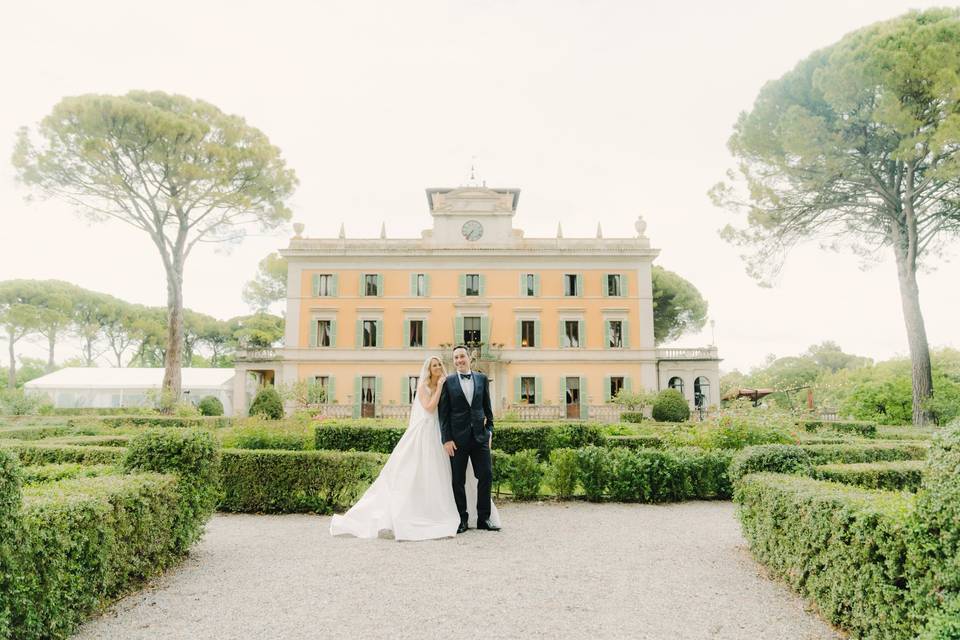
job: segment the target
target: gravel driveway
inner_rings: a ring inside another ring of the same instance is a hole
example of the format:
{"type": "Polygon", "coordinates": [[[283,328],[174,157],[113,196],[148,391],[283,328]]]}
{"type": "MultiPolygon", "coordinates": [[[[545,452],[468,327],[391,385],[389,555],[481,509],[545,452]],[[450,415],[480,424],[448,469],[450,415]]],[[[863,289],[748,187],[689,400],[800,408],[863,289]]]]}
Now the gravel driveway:
{"type": "Polygon", "coordinates": [[[506,529],[498,533],[472,530],[454,539],[418,543],[329,537],[329,517],[217,515],[184,563],[84,625],[77,639],[328,638],[577,638],[799,640],[842,638],[785,587],[763,577],[760,567],[750,558],[730,502],[691,502],[666,506],[574,503],[505,503],[500,508],[506,529]]]}

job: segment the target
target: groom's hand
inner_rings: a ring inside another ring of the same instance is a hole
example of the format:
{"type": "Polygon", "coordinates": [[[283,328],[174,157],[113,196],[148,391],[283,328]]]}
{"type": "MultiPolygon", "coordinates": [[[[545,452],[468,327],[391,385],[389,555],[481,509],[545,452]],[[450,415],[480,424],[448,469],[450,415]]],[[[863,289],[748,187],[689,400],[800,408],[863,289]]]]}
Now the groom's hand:
{"type": "Polygon", "coordinates": [[[444,443],[444,448],[446,452],[449,457],[453,457],[455,455],[456,447],[454,441],[449,441],[444,443]]]}

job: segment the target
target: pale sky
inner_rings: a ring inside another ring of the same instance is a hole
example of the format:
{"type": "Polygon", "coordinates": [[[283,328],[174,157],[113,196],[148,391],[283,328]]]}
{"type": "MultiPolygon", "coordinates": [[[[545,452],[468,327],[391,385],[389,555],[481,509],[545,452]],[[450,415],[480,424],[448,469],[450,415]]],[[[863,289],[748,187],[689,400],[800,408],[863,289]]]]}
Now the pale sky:
{"type": "MultiPolygon", "coordinates": [[[[3,215],[0,278],[58,278],[142,304],[164,305],[165,283],[158,255],[144,234],[118,223],[88,225],[60,201],[27,204],[8,161],[17,127],[37,123],[64,96],[91,93],[122,94],[132,89],[161,90],[204,99],[260,128],[280,148],[302,183],[291,201],[295,219],[306,224],[305,236],[335,236],[342,221],[349,237],[376,237],[384,220],[390,237],[413,237],[431,224],[423,189],[464,184],[473,155],[488,186],[522,189],[515,225],[532,237],[554,237],[559,220],[567,237],[593,237],[599,220],[607,237],[631,236],[638,213],[648,220],[647,234],[662,253],[656,262],[692,281],[708,300],[724,370],[757,366],[767,354],[792,355],[829,338],[848,351],[880,359],[908,352],[892,258],[864,272],[854,257],[824,252],[813,245],[793,253],[775,289],[761,289],[747,277],[736,250],[719,239],[718,230],[735,217],[713,207],[706,193],[731,164],[726,144],[739,111],[749,108],[763,83],[781,76],[809,53],[864,25],[938,3],[893,1],[713,2],[660,3],[571,1],[397,2],[42,2],[5,3],[0,10],[0,57],[5,97],[0,110],[0,211],[3,215]]],[[[261,257],[285,245],[290,233],[249,238],[226,253],[202,247],[186,263],[185,306],[223,319],[248,312],[239,295],[261,257]]],[[[955,329],[960,312],[957,263],[943,261],[919,280],[930,345],[960,347],[955,329]]],[[[683,337],[678,346],[702,346],[712,341],[709,325],[702,334],[683,337]]],[[[31,345],[27,355],[43,355],[40,345],[31,345]]]]}

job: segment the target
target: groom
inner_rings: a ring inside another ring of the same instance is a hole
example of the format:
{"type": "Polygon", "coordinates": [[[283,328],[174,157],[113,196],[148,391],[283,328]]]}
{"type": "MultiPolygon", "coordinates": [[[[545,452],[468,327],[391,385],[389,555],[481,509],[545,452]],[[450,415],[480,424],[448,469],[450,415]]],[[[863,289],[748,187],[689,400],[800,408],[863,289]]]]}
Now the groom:
{"type": "Polygon", "coordinates": [[[447,454],[451,457],[453,492],[461,520],[457,533],[462,533],[468,529],[468,513],[465,487],[467,460],[471,461],[477,481],[477,528],[492,531],[500,529],[490,521],[491,506],[492,463],[491,454],[492,433],[494,425],[487,379],[485,375],[471,371],[469,355],[466,346],[458,345],[453,350],[456,373],[447,377],[438,406],[442,440],[447,454]]]}

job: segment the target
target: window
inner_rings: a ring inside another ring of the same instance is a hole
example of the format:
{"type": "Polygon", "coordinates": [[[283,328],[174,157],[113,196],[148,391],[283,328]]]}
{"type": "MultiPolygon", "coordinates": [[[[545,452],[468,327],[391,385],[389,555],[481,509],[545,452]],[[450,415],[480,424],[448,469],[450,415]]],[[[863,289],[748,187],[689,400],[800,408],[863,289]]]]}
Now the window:
{"type": "Polygon", "coordinates": [[[481,341],[481,317],[465,317],[463,320],[463,344],[473,346],[478,345],[481,341]]]}
{"type": "Polygon", "coordinates": [[[526,286],[526,296],[536,296],[536,278],[534,274],[526,274],[525,278],[526,286]]]}
{"type": "Polygon", "coordinates": [[[684,385],[682,378],[675,376],[669,379],[668,386],[669,388],[678,390],[683,395],[684,385]]]}
{"type": "Polygon", "coordinates": [[[329,376],[315,376],[312,388],[308,388],[307,393],[307,400],[309,404],[329,403],[331,399],[329,396],[330,387],[329,382],[329,376]]]}
{"type": "Polygon", "coordinates": [[[409,320],[409,347],[423,347],[423,320],[409,320]]]}
{"type": "Polygon", "coordinates": [[[361,400],[363,404],[374,404],[376,401],[376,377],[362,377],[361,390],[361,400]]]}
{"type": "Polygon", "coordinates": [[[575,274],[565,274],[564,278],[565,286],[565,296],[578,296],[578,276],[575,274]]]}
{"type": "Polygon", "coordinates": [[[316,345],[319,347],[330,347],[332,342],[331,339],[331,320],[317,320],[317,328],[316,345]]]}
{"type": "Polygon", "coordinates": [[[534,377],[521,377],[520,392],[520,402],[524,404],[536,404],[536,386],[534,377]]]}
{"type": "Polygon", "coordinates": [[[694,404],[697,409],[701,409],[705,408],[709,401],[709,380],[703,376],[698,376],[694,382],[694,404]]]}
{"type": "Polygon", "coordinates": [[[529,320],[523,320],[521,323],[521,347],[536,347],[535,328],[535,321],[529,320]]]}
{"type": "Polygon", "coordinates": [[[467,274],[465,278],[465,296],[479,296],[480,292],[480,276],[477,274],[467,274]]]}
{"type": "Polygon", "coordinates": [[[379,296],[379,279],[377,274],[364,274],[364,281],[365,285],[364,290],[366,296],[379,296]]]}
{"type": "Polygon", "coordinates": [[[610,377],[610,398],[612,399],[616,398],[619,393],[623,390],[624,386],[624,377],[610,377]]]}
{"type": "Polygon", "coordinates": [[[621,280],[621,274],[607,274],[607,288],[608,296],[614,297],[614,296],[618,297],[622,295],[621,280]]]}
{"type": "Polygon", "coordinates": [[[414,402],[416,395],[417,388],[419,383],[419,376],[409,376],[408,378],[407,389],[408,403],[411,404],[414,402]]]}
{"type": "Polygon", "coordinates": [[[580,347],[580,340],[579,321],[575,320],[568,320],[564,322],[563,346],[569,348],[576,348],[580,347]]]}
{"type": "Polygon", "coordinates": [[[422,274],[416,274],[415,279],[415,296],[420,297],[426,296],[426,275],[421,273],[422,274]]]}
{"type": "Polygon", "coordinates": [[[330,274],[322,274],[318,276],[318,285],[317,296],[329,296],[333,295],[333,276],[330,274]]]}
{"type": "Polygon", "coordinates": [[[609,321],[609,348],[623,348],[623,323],[619,320],[615,320],[613,321],[609,321]]]}
{"type": "Polygon", "coordinates": [[[373,320],[366,320],[362,322],[363,342],[363,347],[376,347],[379,345],[377,331],[377,322],[373,320]]]}

